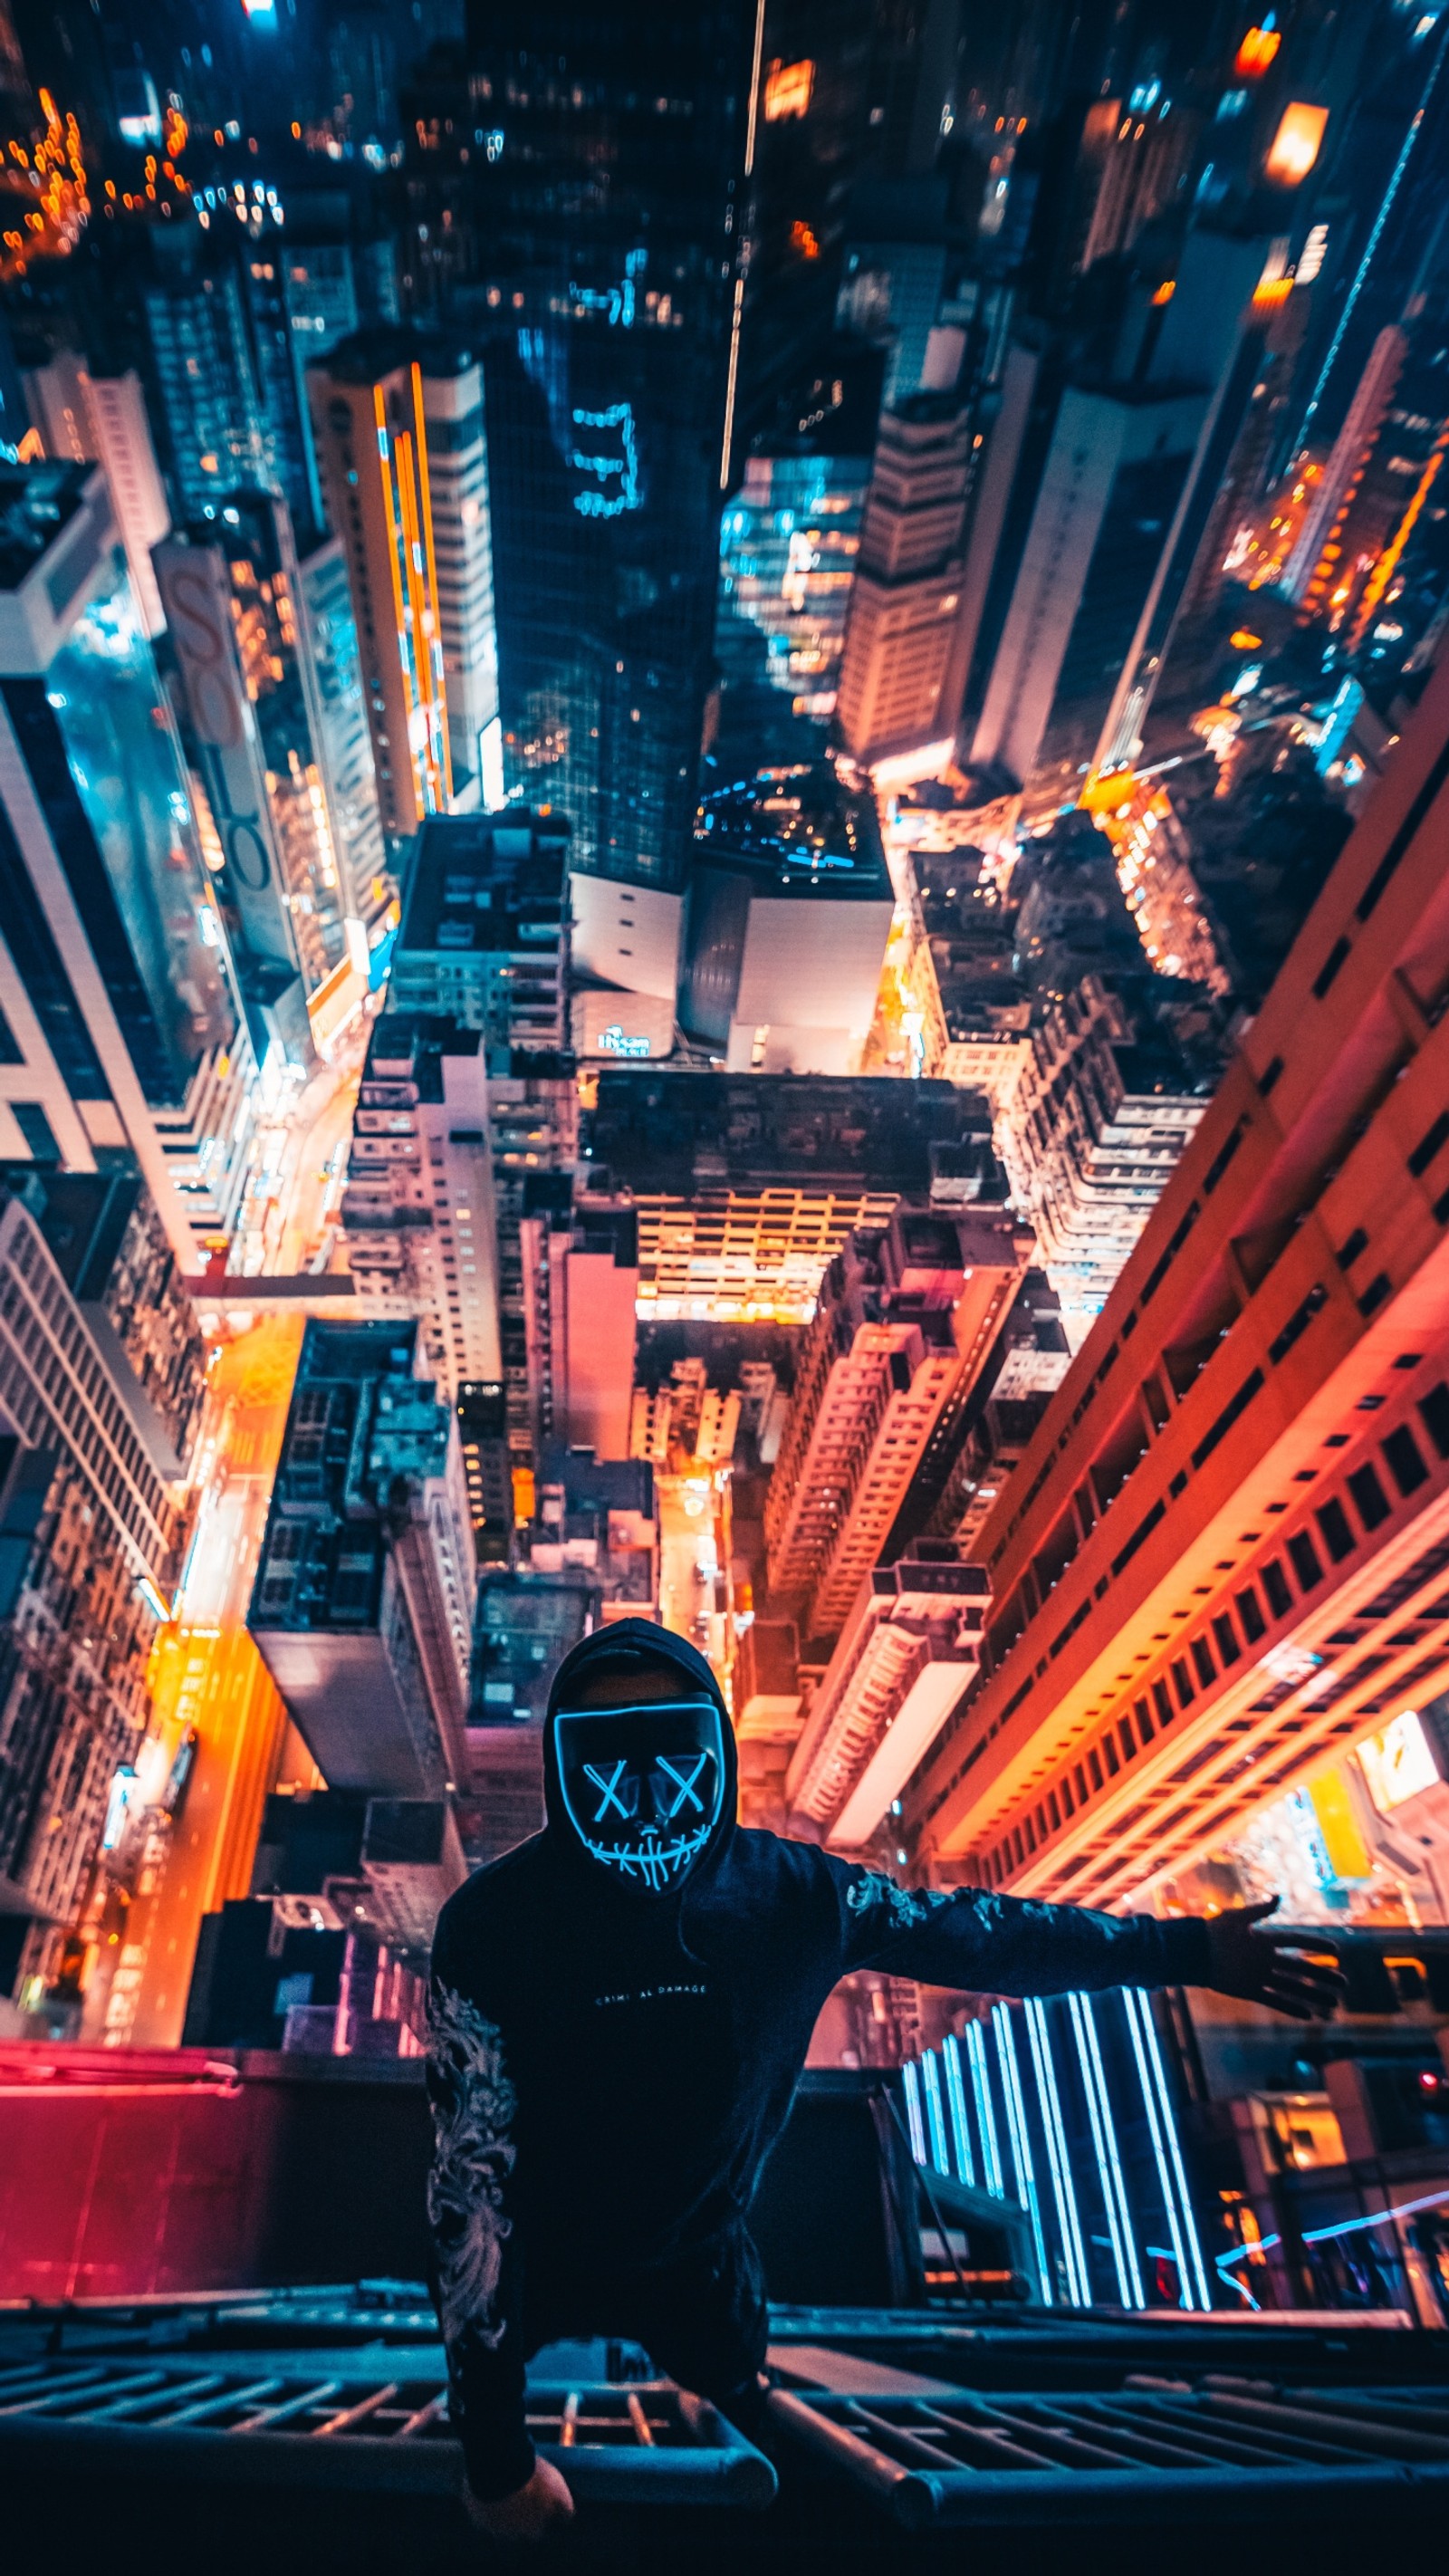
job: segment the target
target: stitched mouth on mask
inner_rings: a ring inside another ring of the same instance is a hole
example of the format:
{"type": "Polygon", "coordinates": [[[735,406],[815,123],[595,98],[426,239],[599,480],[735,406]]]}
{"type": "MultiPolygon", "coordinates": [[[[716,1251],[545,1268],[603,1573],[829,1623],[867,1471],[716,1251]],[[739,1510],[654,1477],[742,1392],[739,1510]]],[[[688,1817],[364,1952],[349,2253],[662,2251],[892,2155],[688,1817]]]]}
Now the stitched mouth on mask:
{"type": "Polygon", "coordinates": [[[656,1890],[664,1886],[686,1869],[705,1847],[712,1829],[707,1825],[688,1835],[676,1835],[664,1840],[654,1826],[645,1827],[637,1844],[609,1846],[585,1838],[585,1849],[596,1862],[614,1870],[627,1879],[656,1890]]]}

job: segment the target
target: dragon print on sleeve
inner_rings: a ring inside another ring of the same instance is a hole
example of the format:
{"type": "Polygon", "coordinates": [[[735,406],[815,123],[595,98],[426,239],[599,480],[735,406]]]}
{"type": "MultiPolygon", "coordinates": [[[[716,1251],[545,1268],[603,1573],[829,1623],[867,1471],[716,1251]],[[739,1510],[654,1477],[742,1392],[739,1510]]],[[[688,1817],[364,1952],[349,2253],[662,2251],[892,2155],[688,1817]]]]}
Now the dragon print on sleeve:
{"type": "Polygon", "coordinates": [[[473,2003],[435,1977],[429,2012],[428,2087],[433,2119],[434,2149],[428,2184],[427,2208],[438,2270],[440,2314],[445,2341],[451,2349],[471,2335],[491,2350],[506,2331],[498,2300],[505,2245],[512,2228],[503,2200],[516,2153],[511,2134],[515,2110],[514,2090],[504,2070],[500,2034],[473,2003]]]}

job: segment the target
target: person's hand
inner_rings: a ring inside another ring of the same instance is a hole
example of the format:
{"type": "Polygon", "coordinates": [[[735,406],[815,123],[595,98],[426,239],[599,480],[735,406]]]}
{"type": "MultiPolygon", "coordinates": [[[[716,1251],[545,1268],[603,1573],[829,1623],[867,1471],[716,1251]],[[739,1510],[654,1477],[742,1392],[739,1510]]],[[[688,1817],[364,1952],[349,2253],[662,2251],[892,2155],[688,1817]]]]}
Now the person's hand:
{"type": "MultiPolygon", "coordinates": [[[[1346,1993],[1346,1982],[1339,1968],[1310,1955],[1303,1934],[1270,1933],[1258,1928],[1278,1907],[1277,1897],[1206,1917],[1210,1962],[1207,1984],[1215,1991],[1250,2001],[1303,2021],[1329,2016],[1346,1993]]],[[[1316,1952],[1320,1945],[1317,1934],[1310,1936],[1310,1948],[1316,1952]]],[[[1320,1946],[1332,1949],[1327,1939],[1320,1946]]]]}
{"type": "Polygon", "coordinates": [[[508,2496],[484,2502],[464,2488],[464,2504],[471,2525],[497,2543],[536,2546],[564,2528],[574,2516],[574,2502],[566,2481],[558,2469],[540,2455],[527,2482],[508,2496]]]}

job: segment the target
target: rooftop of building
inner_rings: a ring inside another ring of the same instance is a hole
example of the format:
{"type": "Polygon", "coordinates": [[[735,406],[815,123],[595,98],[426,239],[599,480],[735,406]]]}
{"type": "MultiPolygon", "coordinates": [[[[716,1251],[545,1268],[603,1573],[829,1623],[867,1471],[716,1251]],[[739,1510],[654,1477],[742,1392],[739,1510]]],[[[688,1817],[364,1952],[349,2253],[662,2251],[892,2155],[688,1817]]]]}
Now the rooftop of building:
{"type": "Polygon", "coordinates": [[[512,806],[492,815],[432,817],[424,823],[412,847],[397,952],[509,953],[532,946],[541,955],[546,944],[559,936],[565,903],[570,826],[562,816],[512,806]]]}
{"type": "Polygon", "coordinates": [[[444,1096],[442,1067],[445,1058],[476,1058],[483,1044],[482,1034],[450,1016],[413,1013],[400,1009],[386,1009],[378,1017],[370,1040],[363,1078],[362,1103],[367,1106],[367,1087],[373,1084],[411,1083],[421,1104],[441,1105],[444,1096]]]}
{"type": "Polygon", "coordinates": [[[980,1096],[947,1082],[870,1076],[836,1078],[784,1075],[658,1072],[644,1067],[608,1069],[599,1075],[595,1107],[585,1120],[593,1157],[635,1194],[696,1195],[733,1188],[836,1189],[928,1196],[933,1182],[933,1150],[991,1136],[991,1113],[980,1096]]]}
{"type": "Polygon", "coordinates": [[[423,331],[404,325],[379,324],[362,328],[336,343],[315,365],[334,381],[355,386],[370,385],[417,362],[425,378],[439,379],[459,376],[478,363],[478,351],[469,341],[449,335],[423,331]]]}
{"type": "Polygon", "coordinates": [[[474,1627],[470,1727],[529,1722],[541,1726],[554,1673],[562,1659],[596,1623],[602,1601],[597,1586],[577,1573],[566,1575],[517,1569],[486,1574],[479,1586],[474,1627]]]}
{"type": "Polygon", "coordinates": [[[85,505],[87,485],[98,470],[94,465],[45,460],[28,463],[0,463],[0,589],[14,591],[19,587],[85,505]]]}
{"type": "Polygon", "coordinates": [[[711,790],[700,801],[694,826],[695,859],[748,876],[762,895],[822,900],[893,900],[873,799],[866,793],[848,787],[829,760],[767,768],[711,790]]]}
{"type": "Polygon", "coordinates": [[[313,1318],[306,1327],[248,1620],[251,1628],[356,1631],[377,1625],[389,1510],[399,1490],[444,1473],[452,1420],[431,1384],[412,1374],[417,1328],[413,1323],[334,1324],[313,1318]]]}
{"type": "Polygon", "coordinates": [[[36,1223],[69,1289],[79,1304],[98,1301],[104,1296],[120,1247],[144,1186],[134,1169],[85,1173],[40,1172],[32,1163],[0,1164],[0,1203],[19,1196],[36,1223]]]}

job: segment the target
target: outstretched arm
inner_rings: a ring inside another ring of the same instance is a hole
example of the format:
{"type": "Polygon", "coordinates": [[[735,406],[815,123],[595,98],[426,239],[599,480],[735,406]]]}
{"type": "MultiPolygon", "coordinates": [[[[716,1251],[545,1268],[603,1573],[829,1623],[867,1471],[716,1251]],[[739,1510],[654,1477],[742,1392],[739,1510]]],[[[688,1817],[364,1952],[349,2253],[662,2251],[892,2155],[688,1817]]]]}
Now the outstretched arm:
{"type": "Polygon", "coordinates": [[[1336,1970],[1317,1966],[1287,1937],[1257,1929],[1274,1904],[1235,1909],[1213,1918],[1120,1916],[971,1889],[904,1890],[884,1875],[827,1856],[841,1908],[842,1975],[861,1966],[972,1991],[1018,1996],[1182,1983],[1209,1987],[1303,2018],[1331,2010],[1343,1987],[1336,1970]]]}
{"type": "Polygon", "coordinates": [[[523,2415],[525,2375],[519,2312],[520,2248],[511,2200],[515,2100],[497,2028],[450,1976],[444,1936],[434,1950],[430,1990],[427,2080],[435,2142],[427,2190],[436,2298],[448,2362],[451,2416],[463,2444],[471,2512],[495,2537],[525,2537],[571,2508],[563,2479],[536,2458],[523,2415]],[[539,2498],[539,2484],[558,2493],[539,2498]]]}

